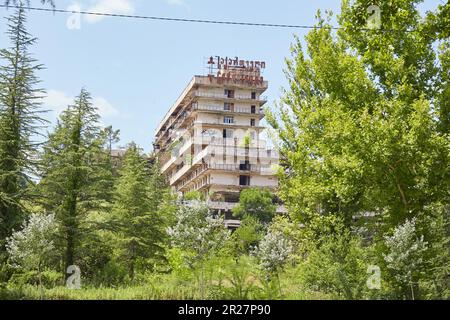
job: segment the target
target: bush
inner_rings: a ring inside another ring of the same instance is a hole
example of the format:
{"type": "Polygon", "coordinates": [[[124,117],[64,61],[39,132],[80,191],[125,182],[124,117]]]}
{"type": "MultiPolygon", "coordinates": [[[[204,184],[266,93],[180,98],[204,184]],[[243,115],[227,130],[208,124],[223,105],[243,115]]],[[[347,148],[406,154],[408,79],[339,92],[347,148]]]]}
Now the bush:
{"type": "Polygon", "coordinates": [[[365,297],[367,292],[366,282],[367,280],[367,267],[368,265],[365,252],[360,243],[360,239],[347,235],[330,236],[320,247],[315,248],[310,251],[306,260],[300,264],[300,274],[304,287],[312,291],[321,292],[339,299],[343,298],[348,299],[361,299],[365,297]]]}

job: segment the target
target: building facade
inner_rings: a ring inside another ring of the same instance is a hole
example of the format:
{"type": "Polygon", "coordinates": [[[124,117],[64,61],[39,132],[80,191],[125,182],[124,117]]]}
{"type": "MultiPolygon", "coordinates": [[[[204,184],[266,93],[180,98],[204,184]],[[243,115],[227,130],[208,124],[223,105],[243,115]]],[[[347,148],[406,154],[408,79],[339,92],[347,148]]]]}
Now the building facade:
{"type": "Polygon", "coordinates": [[[279,184],[275,175],[278,164],[278,155],[276,151],[267,147],[267,143],[261,136],[265,128],[260,124],[264,117],[263,107],[267,101],[263,95],[269,85],[261,75],[261,69],[265,67],[264,62],[212,57],[209,62],[211,72],[206,76],[194,76],[188,85],[157,128],[154,144],[154,149],[159,159],[163,172],[167,177],[173,192],[184,194],[194,191],[202,193],[207,200],[212,209],[218,210],[225,214],[226,223],[231,227],[239,222],[232,219],[231,210],[239,200],[240,191],[246,188],[267,188],[275,191],[279,184]]]}

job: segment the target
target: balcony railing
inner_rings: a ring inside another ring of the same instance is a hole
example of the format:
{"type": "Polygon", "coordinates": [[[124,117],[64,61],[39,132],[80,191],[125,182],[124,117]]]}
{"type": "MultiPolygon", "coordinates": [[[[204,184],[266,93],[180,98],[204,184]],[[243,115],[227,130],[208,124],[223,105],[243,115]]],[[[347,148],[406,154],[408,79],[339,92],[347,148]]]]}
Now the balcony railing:
{"type": "MultiPolygon", "coordinates": [[[[193,172],[185,179],[183,183],[177,186],[177,190],[179,191],[189,184],[191,183],[205,172],[209,170],[219,170],[231,172],[252,173],[263,173],[266,175],[270,173],[272,175],[276,173],[271,167],[267,166],[256,165],[250,164],[226,164],[206,163],[208,164],[203,164],[200,168],[193,172]]],[[[182,177],[185,172],[189,171],[184,167],[173,176],[173,180],[171,180],[171,184],[175,183],[178,179],[182,177]],[[183,171],[183,174],[180,173],[183,171]]]]}
{"type": "Polygon", "coordinates": [[[266,102],[267,100],[267,96],[252,97],[251,95],[242,95],[236,94],[232,95],[220,94],[208,92],[197,91],[193,94],[197,97],[207,98],[222,99],[244,100],[251,100],[255,101],[266,102]]]}
{"type": "Polygon", "coordinates": [[[193,108],[195,109],[193,110],[208,111],[220,112],[231,113],[239,113],[253,115],[251,114],[258,115],[264,115],[264,111],[263,109],[259,109],[254,112],[249,108],[243,108],[233,107],[228,110],[227,110],[222,106],[195,105],[193,108]]]}

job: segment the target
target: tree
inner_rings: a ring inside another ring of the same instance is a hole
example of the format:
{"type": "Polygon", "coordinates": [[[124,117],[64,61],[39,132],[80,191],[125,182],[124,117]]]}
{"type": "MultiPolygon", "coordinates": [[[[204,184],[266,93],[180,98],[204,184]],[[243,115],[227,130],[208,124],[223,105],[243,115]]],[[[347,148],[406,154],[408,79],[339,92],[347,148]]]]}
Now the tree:
{"type": "Polygon", "coordinates": [[[429,36],[417,8],[418,1],[405,0],[381,3],[383,30],[366,30],[368,0],[343,1],[342,12],[338,19],[342,29],[335,34],[326,20],[319,15],[319,25],[306,36],[306,51],[297,37],[292,47],[292,59],[288,59],[286,72],[289,83],[277,114],[269,113],[268,120],[278,135],[285,173],[280,177],[281,195],[295,218],[307,222],[314,214],[331,214],[343,217],[348,226],[354,216],[364,211],[382,214],[387,224],[385,230],[415,216],[427,205],[441,201],[448,201],[449,177],[448,136],[441,129],[448,116],[434,108],[445,88],[449,88],[444,76],[448,71],[446,60],[436,54],[433,37],[429,36]]]}
{"type": "Polygon", "coordinates": [[[7,245],[6,245],[10,260],[14,268],[25,270],[37,271],[39,282],[39,286],[42,287],[42,279],[41,274],[46,264],[54,255],[55,246],[54,241],[55,231],[57,227],[54,215],[48,215],[32,214],[27,222],[24,222],[22,230],[14,232],[7,240],[7,245]]]}
{"type": "Polygon", "coordinates": [[[107,187],[110,183],[110,172],[106,169],[107,153],[104,146],[105,142],[98,122],[99,118],[96,108],[92,106],[90,94],[83,89],[73,105],[69,106],[61,115],[54,132],[50,134],[48,142],[44,145],[42,178],[39,184],[39,188],[44,208],[49,212],[54,212],[61,227],[61,245],[64,251],[64,256],[65,269],[81,258],[78,251],[80,247],[81,240],[91,234],[97,227],[88,223],[87,218],[89,213],[95,211],[101,211],[107,207],[106,197],[108,192],[107,187]]]}
{"type": "Polygon", "coordinates": [[[196,267],[200,267],[200,272],[199,283],[201,296],[203,299],[205,295],[204,264],[207,258],[211,256],[218,251],[228,238],[229,233],[224,226],[224,222],[222,217],[215,217],[205,202],[192,201],[188,203],[180,205],[176,213],[176,221],[173,227],[169,227],[167,231],[169,235],[173,246],[183,249],[188,253],[187,258],[187,262],[192,270],[196,267]]]}
{"type": "Polygon", "coordinates": [[[319,246],[316,242],[306,243],[309,247],[305,259],[300,262],[298,269],[302,284],[306,288],[313,291],[319,291],[323,293],[330,294],[337,298],[344,298],[350,300],[366,298],[368,293],[366,285],[367,277],[367,269],[369,265],[369,253],[371,248],[366,248],[362,246],[360,238],[352,234],[346,229],[341,221],[334,225],[334,233],[330,233],[322,236],[319,246]]]}
{"type": "Polygon", "coordinates": [[[410,293],[410,298],[415,299],[417,295],[414,289],[417,285],[419,276],[424,264],[424,254],[427,249],[427,242],[424,241],[423,235],[419,237],[416,234],[416,220],[412,219],[397,227],[394,231],[393,236],[385,236],[386,245],[388,249],[388,253],[384,255],[387,266],[394,274],[395,280],[399,283],[403,290],[403,293],[410,293]]]}
{"type": "Polygon", "coordinates": [[[254,188],[250,188],[242,191],[240,195],[240,200],[238,205],[233,208],[233,212],[236,217],[241,218],[247,216],[251,216],[257,219],[263,223],[269,223],[273,218],[276,212],[276,205],[273,204],[273,197],[269,190],[254,188]]]}
{"type": "Polygon", "coordinates": [[[284,268],[285,264],[293,250],[292,244],[282,231],[275,229],[269,229],[269,230],[260,242],[254,253],[258,261],[260,268],[263,272],[266,282],[265,284],[269,286],[274,283],[273,278],[277,279],[276,283],[279,289],[280,297],[282,294],[281,285],[279,275],[281,270],[284,268]]]}
{"type": "Polygon", "coordinates": [[[275,230],[268,232],[260,242],[255,252],[256,257],[257,257],[261,267],[268,275],[278,275],[279,271],[282,269],[292,250],[292,245],[282,232],[275,230]]]}
{"type": "Polygon", "coordinates": [[[4,246],[6,237],[10,236],[13,230],[21,225],[23,217],[23,209],[22,205],[24,200],[30,199],[30,193],[27,187],[32,183],[32,179],[36,176],[38,164],[37,157],[39,143],[33,140],[39,135],[39,129],[45,122],[41,117],[40,99],[45,92],[37,87],[39,81],[35,73],[43,68],[30,56],[29,47],[37,42],[28,32],[25,27],[26,21],[24,9],[20,7],[13,16],[8,19],[8,33],[11,43],[11,48],[0,50],[0,59],[4,62],[0,67],[0,252],[4,252],[4,246]]]}
{"type": "Polygon", "coordinates": [[[257,246],[260,241],[264,236],[265,227],[261,223],[258,219],[250,215],[246,215],[241,221],[240,227],[236,229],[231,236],[229,245],[231,245],[232,253],[237,257],[243,255],[248,254],[257,246]]]}
{"type": "Polygon", "coordinates": [[[160,205],[163,199],[164,188],[159,188],[154,184],[155,177],[147,166],[146,158],[142,155],[141,151],[135,144],[131,144],[126,152],[116,185],[114,196],[114,200],[112,220],[113,229],[117,236],[118,247],[120,248],[120,256],[127,266],[130,278],[134,279],[136,266],[139,261],[145,259],[161,259],[164,251],[162,246],[164,238],[164,229],[163,231],[164,220],[159,211],[160,205]],[[152,195],[156,195],[159,191],[159,198],[155,199],[152,195]]]}

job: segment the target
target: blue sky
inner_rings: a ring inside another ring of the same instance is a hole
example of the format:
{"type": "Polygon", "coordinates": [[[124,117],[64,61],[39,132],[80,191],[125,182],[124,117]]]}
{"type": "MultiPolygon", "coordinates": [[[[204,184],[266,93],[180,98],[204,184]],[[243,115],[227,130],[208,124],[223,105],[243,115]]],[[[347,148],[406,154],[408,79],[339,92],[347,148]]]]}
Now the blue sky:
{"type": "MultiPolygon", "coordinates": [[[[28,30],[40,40],[32,51],[46,67],[39,75],[47,92],[46,107],[54,110],[47,116],[54,121],[57,115],[83,87],[92,93],[95,105],[100,109],[103,123],[121,130],[121,146],[133,140],[150,152],[155,128],[194,74],[205,74],[204,64],[206,57],[213,55],[238,56],[247,59],[266,61],[267,65],[265,76],[270,86],[267,95],[271,105],[280,97],[280,89],[286,84],[283,72],[285,57],[289,56],[289,47],[295,33],[303,38],[307,31],[302,29],[282,29],[198,24],[115,18],[82,17],[79,21],[69,14],[41,12],[29,12],[28,30]]],[[[339,0],[279,0],[275,1],[257,0],[233,0],[221,1],[199,0],[56,0],[57,9],[79,8],[83,11],[91,11],[181,18],[244,21],[304,25],[314,25],[317,9],[329,9],[339,13],[339,0]]],[[[5,26],[4,20],[0,25],[0,48],[9,44],[4,34],[5,26]]],[[[434,9],[442,0],[426,0],[423,9],[434,9]]],[[[12,10],[1,9],[3,16],[7,16],[12,10]]],[[[32,5],[40,6],[37,0],[31,0],[32,5]]]]}

